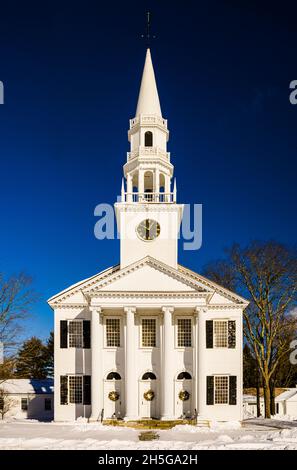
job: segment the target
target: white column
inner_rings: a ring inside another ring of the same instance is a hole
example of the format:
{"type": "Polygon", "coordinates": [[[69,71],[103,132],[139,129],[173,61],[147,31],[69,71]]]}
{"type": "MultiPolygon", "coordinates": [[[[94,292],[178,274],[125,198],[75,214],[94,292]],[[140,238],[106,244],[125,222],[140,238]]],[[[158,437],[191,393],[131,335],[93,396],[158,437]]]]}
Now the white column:
{"type": "Polygon", "coordinates": [[[165,175],[165,194],[166,192],[165,200],[168,202],[170,202],[170,177],[169,175],[165,175]]]}
{"type": "Polygon", "coordinates": [[[138,188],[139,198],[139,202],[142,202],[144,199],[144,195],[143,197],[144,191],[144,171],[143,169],[139,169],[138,172],[138,188]]]}
{"type": "Polygon", "coordinates": [[[126,314],[126,330],[125,353],[125,397],[126,407],[125,420],[133,420],[137,418],[138,390],[136,377],[135,370],[135,353],[136,355],[135,346],[135,331],[134,316],[136,311],[136,307],[125,307],[124,310],[126,314]]]}
{"type": "Polygon", "coordinates": [[[160,173],[158,167],[155,171],[154,176],[155,179],[154,184],[154,188],[153,190],[155,194],[154,198],[155,202],[159,202],[160,184],[159,186],[160,178],[160,173]]]}
{"type": "Polygon", "coordinates": [[[101,386],[102,377],[101,374],[100,359],[101,353],[100,346],[100,335],[101,307],[91,307],[91,350],[91,369],[92,373],[91,378],[91,414],[90,421],[96,421],[100,420],[101,414],[101,408],[102,400],[100,394],[102,393],[101,386]]]}
{"type": "Polygon", "coordinates": [[[130,173],[128,174],[127,175],[127,202],[132,202],[132,193],[133,189],[132,182],[133,177],[130,173]]]}
{"type": "Polygon", "coordinates": [[[172,320],[172,315],[174,311],[174,307],[169,307],[165,306],[167,307],[162,307],[163,317],[163,346],[162,357],[163,355],[162,366],[163,371],[162,376],[162,398],[161,419],[165,420],[174,418],[174,388],[173,365],[174,336],[174,326],[172,320]]]}
{"type": "Polygon", "coordinates": [[[199,307],[196,307],[194,313],[194,330],[195,334],[194,343],[194,362],[193,360],[194,368],[194,379],[193,383],[194,389],[194,407],[197,411],[198,413],[199,405],[199,393],[198,389],[199,385],[199,358],[200,354],[199,347],[199,307]]]}
{"type": "Polygon", "coordinates": [[[197,307],[196,310],[198,314],[198,342],[199,346],[198,357],[198,369],[199,373],[198,390],[198,415],[203,416],[207,415],[206,398],[206,385],[207,365],[207,361],[205,356],[206,350],[205,322],[205,314],[207,311],[205,307],[197,307]]]}

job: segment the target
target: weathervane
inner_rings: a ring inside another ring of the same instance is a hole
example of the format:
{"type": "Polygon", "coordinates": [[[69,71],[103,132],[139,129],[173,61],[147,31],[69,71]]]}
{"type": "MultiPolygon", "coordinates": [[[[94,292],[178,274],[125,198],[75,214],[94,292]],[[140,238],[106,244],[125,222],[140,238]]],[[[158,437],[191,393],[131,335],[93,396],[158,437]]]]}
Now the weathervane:
{"type": "Polygon", "coordinates": [[[155,35],[151,35],[150,29],[151,25],[150,19],[151,15],[150,11],[148,11],[146,15],[147,19],[146,30],[146,34],[142,34],[141,37],[146,39],[146,43],[149,48],[150,44],[150,40],[152,39],[155,39],[156,37],[155,35]]]}

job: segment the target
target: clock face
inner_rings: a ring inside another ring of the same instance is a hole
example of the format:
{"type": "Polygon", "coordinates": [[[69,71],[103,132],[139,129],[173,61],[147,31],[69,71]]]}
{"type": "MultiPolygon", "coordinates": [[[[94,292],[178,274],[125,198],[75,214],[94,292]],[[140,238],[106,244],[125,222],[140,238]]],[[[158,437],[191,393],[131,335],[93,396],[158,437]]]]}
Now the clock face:
{"type": "Polygon", "coordinates": [[[157,221],[150,219],[146,219],[139,223],[140,224],[136,227],[136,231],[139,238],[145,241],[151,241],[155,239],[159,236],[160,232],[160,225],[157,221]]]}

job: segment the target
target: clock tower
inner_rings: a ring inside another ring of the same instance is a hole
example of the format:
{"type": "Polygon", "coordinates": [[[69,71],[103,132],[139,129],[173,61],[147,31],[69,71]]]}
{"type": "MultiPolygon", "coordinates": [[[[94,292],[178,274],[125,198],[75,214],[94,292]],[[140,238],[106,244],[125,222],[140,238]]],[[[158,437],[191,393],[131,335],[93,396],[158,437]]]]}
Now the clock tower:
{"type": "Polygon", "coordinates": [[[178,236],[183,210],[183,205],[176,202],[176,181],[172,182],[174,168],[170,160],[170,154],[167,150],[167,144],[169,137],[169,132],[167,126],[167,120],[162,117],[161,109],[151,57],[150,49],[147,49],[145,62],[135,117],[130,120],[130,128],[128,132],[128,139],[130,143],[130,150],[127,154],[127,161],[123,167],[124,173],[121,192],[121,202],[115,203],[115,209],[120,239],[120,264],[122,268],[149,255],[177,269],[178,236]]]}

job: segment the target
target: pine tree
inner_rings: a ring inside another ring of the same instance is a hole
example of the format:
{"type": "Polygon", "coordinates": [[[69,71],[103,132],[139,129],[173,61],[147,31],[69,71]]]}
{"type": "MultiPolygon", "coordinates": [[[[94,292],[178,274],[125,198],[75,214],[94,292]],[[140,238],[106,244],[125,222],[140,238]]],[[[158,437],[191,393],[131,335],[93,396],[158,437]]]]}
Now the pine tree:
{"type": "Polygon", "coordinates": [[[47,376],[47,349],[39,338],[33,337],[23,343],[23,345],[18,352],[16,363],[16,367],[15,376],[20,378],[37,379],[45,379],[47,376]]]}
{"type": "Polygon", "coordinates": [[[45,356],[47,373],[47,377],[53,377],[54,375],[54,335],[53,330],[50,334],[46,344],[45,356]]]}

